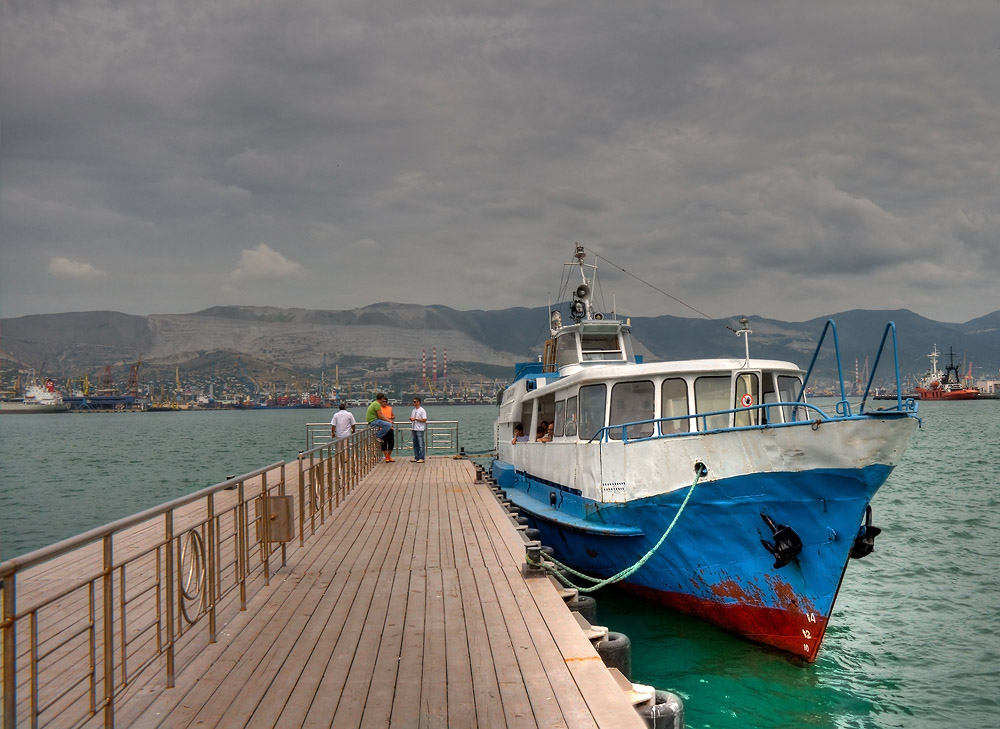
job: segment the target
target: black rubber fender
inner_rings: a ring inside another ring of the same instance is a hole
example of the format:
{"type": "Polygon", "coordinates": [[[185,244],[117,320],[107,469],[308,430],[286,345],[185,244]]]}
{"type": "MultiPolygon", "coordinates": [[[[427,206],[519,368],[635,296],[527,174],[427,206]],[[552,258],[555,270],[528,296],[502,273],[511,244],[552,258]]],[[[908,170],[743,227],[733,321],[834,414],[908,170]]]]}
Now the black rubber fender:
{"type": "Polygon", "coordinates": [[[524,537],[530,541],[539,540],[541,536],[540,530],[531,528],[528,528],[523,531],[524,537]]]}
{"type": "Polygon", "coordinates": [[[598,643],[596,649],[606,666],[610,668],[616,668],[631,682],[631,642],[627,635],[613,631],[609,631],[606,637],[598,643]]]}
{"type": "Polygon", "coordinates": [[[684,729],[684,711],[683,702],[680,697],[669,691],[656,690],[654,701],[649,705],[638,707],[636,710],[647,726],[653,729],[684,729]]]}
{"type": "Polygon", "coordinates": [[[571,611],[580,613],[592,625],[596,623],[597,607],[596,599],[589,595],[578,594],[577,596],[565,602],[571,611]]]}

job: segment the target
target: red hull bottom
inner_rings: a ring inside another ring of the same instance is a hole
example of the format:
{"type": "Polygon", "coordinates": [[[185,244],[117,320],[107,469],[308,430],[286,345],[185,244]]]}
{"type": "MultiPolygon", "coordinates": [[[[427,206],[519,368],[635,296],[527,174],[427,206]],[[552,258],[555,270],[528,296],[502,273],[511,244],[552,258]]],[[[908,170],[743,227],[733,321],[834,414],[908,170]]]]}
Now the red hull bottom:
{"type": "Polygon", "coordinates": [[[712,601],[681,593],[660,591],[634,584],[620,583],[622,588],[648,601],[657,603],[711,623],[726,631],[792,654],[810,663],[814,661],[827,627],[829,616],[792,610],[712,601]]]}
{"type": "Polygon", "coordinates": [[[917,388],[917,392],[921,400],[968,400],[975,399],[980,393],[978,389],[944,390],[930,390],[921,388],[917,388]]]}

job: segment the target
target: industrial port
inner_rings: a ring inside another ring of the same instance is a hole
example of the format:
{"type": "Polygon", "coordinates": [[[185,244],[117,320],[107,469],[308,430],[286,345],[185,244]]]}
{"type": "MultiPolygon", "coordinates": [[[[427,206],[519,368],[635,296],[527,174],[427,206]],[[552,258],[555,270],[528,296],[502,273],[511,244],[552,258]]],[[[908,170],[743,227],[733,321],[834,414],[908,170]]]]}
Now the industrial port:
{"type": "Polygon", "coordinates": [[[327,368],[325,358],[319,372],[297,372],[289,368],[247,361],[238,356],[227,360],[186,362],[184,366],[144,362],[141,353],[131,362],[104,365],[104,369],[62,379],[46,371],[44,362],[38,370],[18,367],[9,361],[3,361],[0,395],[5,402],[18,402],[33,383],[44,383],[70,405],[70,412],[145,412],[220,409],[327,408],[344,402],[350,407],[367,405],[377,391],[386,392],[392,402],[418,395],[428,404],[449,405],[493,403],[507,383],[463,367],[449,377],[447,351],[443,349],[440,369],[436,347],[429,354],[422,350],[420,361],[351,359],[342,370],[339,362],[327,368]]]}

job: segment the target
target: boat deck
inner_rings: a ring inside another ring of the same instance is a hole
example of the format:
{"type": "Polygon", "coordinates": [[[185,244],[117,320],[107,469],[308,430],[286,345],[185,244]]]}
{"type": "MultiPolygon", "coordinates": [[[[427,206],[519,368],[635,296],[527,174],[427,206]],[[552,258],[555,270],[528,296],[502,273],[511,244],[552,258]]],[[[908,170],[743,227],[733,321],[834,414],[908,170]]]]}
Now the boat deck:
{"type": "MultiPolygon", "coordinates": [[[[376,466],[304,544],[288,543],[287,564],[272,573],[269,584],[248,597],[247,608],[220,627],[216,644],[206,643],[178,660],[175,687],[167,688],[164,667],[154,666],[140,674],[116,700],[114,725],[136,727],[546,727],[640,727],[644,725],[613,675],[609,672],[548,579],[523,576],[524,542],[487,485],[476,482],[470,461],[436,457],[423,464],[400,461],[376,466]]],[[[29,599],[30,582],[21,582],[19,599],[29,599]]],[[[50,569],[41,589],[60,580],[50,569]]],[[[87,725],[100,726],[104,719],[99,711],[87,725]]]]}

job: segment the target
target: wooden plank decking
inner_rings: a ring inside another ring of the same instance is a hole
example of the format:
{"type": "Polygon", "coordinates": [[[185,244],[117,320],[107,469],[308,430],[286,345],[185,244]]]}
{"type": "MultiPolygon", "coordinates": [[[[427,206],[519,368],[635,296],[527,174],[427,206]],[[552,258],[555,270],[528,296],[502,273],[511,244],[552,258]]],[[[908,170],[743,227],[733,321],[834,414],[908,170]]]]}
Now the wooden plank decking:
{"type": "Polygon", "coordinates": [[[115,726],[176,728],[191,727],[642,727],[642,722],[547,579],[523,577],[524,543],[487,486],[474,483],[474,468],[468,461],[437,457],[422,465],[405,461],[377,466],[304,545],[289,543],[287,565],[273,573],[270,584],[251,595],[247,607],[220,629],[218,640],[179,660],[174,688],[166,688],[164,671],[148,670],[116,701],[115,726]]]}

